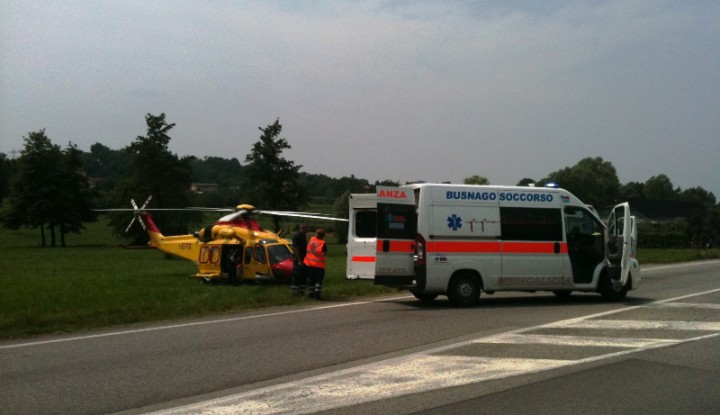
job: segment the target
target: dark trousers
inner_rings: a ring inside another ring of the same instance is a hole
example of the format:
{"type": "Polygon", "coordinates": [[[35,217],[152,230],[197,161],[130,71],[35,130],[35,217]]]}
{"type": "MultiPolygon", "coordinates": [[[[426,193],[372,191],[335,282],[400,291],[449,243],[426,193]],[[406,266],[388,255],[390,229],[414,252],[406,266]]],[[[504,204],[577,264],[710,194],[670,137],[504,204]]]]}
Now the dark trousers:
{"type": "Polygon", "coordinates": [[[311,267],[309,266],[305,268],[308,275],[309,282],[311,295],[316,298],[320,298],[325,272],[324,268],[311,267]]]}
{"type": "Polygon", "coordinates": [[[293,294],[303,295],[306,287],[307,277],[307,268],[304,264],[300,263],[293,264],[292,284],[291,282],[293,294]]]}

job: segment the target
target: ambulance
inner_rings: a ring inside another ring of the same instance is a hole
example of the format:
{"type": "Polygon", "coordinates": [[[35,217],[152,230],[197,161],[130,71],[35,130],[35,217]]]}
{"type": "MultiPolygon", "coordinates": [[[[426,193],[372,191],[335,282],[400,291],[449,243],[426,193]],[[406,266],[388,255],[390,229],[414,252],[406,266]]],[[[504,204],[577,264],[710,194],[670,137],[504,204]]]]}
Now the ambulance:
{"type": "Polygon", "coordinates": [[[477,302],[481,293],[492,294],[498,291],[549,291],[562,298],[574,292],[598,292],[608,301],[620,301],[641,283],[640,267],[636,257],[637,230],[628,203],[621,203],[612,209],[606,224],[601,221],[594,209],[567,191],[559,188],[433,184],[418,184],[398,187],[378,186],[375,195],[351,195],[348,247],[348,279],[373,279],[376,284],[408,290],[422,302],[429,302],[444,294],[454,306],[471,306],[477,302]],[[374,219],[374,230],[368,223],[374,219]]]}

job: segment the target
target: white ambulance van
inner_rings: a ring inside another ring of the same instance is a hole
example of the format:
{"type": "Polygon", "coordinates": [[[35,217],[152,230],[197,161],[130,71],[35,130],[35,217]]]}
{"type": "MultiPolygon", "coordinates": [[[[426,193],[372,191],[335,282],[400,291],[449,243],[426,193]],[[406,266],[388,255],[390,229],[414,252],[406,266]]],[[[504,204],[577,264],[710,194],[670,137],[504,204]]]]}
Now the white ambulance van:
{"type": "MultiPolygon", "coordinates": [[[[637,236],[634,218],[626,202],[613,207],[606,226],[597,216],[595,211],[566,190],[550,188],[432,184],[418,184],[399,187],[378,187],[374,200],[376,204],[374,241],[369,230],[364,233],[366,242],[375,243],[374,276],[349,272],[349,278],[373,278],[376,284],[408,289],[421,301],[430,302],[440,295],[446,295],[454,306],[474,305],[483,291],[489,295],[497,291],[551,291],[559,296],[568,296],[572,291],[599,292],[606,300],[619,301],[625,298],[627,291],[638,287],[640,282],[640,267],[635,257],[637,236]]],[[[370,217],[372,196],[366,196],[364,207],[353,210],[351,202],[348,250],[348,270],[358,269],[360,263],[373,263],[370,255],[358,253],[358,229],[365,229],[366,224],[357,225],[370,217]]]]}

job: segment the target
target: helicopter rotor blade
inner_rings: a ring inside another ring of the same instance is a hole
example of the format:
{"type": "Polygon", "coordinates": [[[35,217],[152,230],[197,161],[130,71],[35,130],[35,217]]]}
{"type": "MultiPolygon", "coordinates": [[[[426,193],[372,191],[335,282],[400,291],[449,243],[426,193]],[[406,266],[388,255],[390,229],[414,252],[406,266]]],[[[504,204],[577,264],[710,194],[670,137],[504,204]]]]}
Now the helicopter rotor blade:
{"type": "Polygon", "coordinates": [[[132,220],[130,221],[128,226],[126,228],[125,233],[128,233],[134,223],[136,218],[133,216],[132,220]]]}
{"type": "MultiPolygon", "coordinates": [[[[140,209],[140,210],[144,210],[149,203],[152,199],[152,195],[149,195],[148,197],[140,209]]],[[[134,201],[133,202],[133,206],[136,207],[134,201]]]]}
{"type": "Polygon", "coordinates": [[[255,213],[269,215],[273,216],[294,217],[311,219],[326,220],[346,222],[349,220],[347,219],[334,217],[324,214],[312,214],[301,212],[275,211],[260,210],[256,210],[255,213]]]}
{"type": "MultiPolygon", "coordinates": [[[[231,221],[242,215],[247,213],[274,216],[303,218],[307,219],[326,220],[332,221],[347,222],[349,219],[334,217],[326,213],[288,211],[266,210],[260,210],[254,209],[248,210],[242,209],[202,207],[170,208],[146,208],[153,196],[149,196],[142,206],[138,207],[134,199],[131,199],[132,208],[93,209],[94,211],[101,212],[115,212],[130,211],[134,213],[136,217],[139,217],[139,212],[144,211],[181,211],[188,212],[192,211],[209,212],[232,212],[218,220],[221,221],[231,221]]],[[[140,219],[141,224],[145,227],[143,221],[140,219]]]]}

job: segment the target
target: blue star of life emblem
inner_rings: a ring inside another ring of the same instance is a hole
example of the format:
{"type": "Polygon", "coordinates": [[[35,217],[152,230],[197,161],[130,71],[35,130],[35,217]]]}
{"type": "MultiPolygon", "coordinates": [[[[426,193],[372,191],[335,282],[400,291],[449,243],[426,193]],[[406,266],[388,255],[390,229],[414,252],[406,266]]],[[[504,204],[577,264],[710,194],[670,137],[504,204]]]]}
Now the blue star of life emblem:
{"type": "Polygon", "coordinates": [[[451,215],[453,216],[448,217],[447,222],[448,220],[448,227],[454,231],[456,231],[460,228],[462,227],[462,218],[458,216],[455,214],[451,215]]]}

